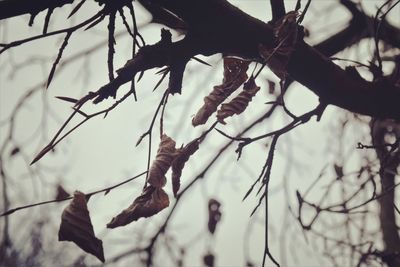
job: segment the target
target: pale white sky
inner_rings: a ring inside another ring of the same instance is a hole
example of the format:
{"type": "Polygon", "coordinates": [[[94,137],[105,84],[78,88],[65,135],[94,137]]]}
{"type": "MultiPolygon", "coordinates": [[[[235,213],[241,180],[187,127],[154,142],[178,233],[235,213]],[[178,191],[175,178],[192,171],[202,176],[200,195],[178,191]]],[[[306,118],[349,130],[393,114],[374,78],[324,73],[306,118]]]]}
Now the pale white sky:
{"type": "MultiPolygon", "coordinates": [[[[15,130],[16,144],[27,146],[26,157],[16,157],[6,162],[7,172],[14,178],[9,187],[12,206],[52,199],[55,184],[62,183],[69,192],[76,190],[88,192],[117,183],[146,169],[147,140],[135,148],[137,139],[148,128],[151,117],[166,86],[166,81],[155,93],[151,92],[158,78],[154,70],[148,71],[137,86],[139,102],[135,103],[132,97],[122,104],[105,119],[95,118],[84,125],[58,146],[55,153],[46,156],[34,167],[28,167],[27,163],[32,157],[52,136],[71,112],[70,105],[54,98],[54,96],[66,96],[78,98],[90,90],[95,90],[107,82],[106,47],[84,59],[79,60],[63,69],[54,79],[47,92],[41,90],[30,100],[17,117],[15,130]],[[44,114],[47,124],[41,124],[44,94],[45,102],[55,115],[44,114]],[[29,139],[37,130],[44,135],[29,139]]],[[[260,265],[264,243],[264,212],[259,212],[252,218],[248,217],[259,199],[254,194],[242,203],[242,198],[261,170],[267,154],[266,140],[246,147],[240,162],[236,161],[235,146],[230,149],[207,174],[204,181],[198,183],[184,198],[169,229],[179,245],[188,248],[185,260],[187,266],[202,266],[201,256],[210,248],[217,255],[216,266],[244,266],[245,253],[249,253],[251,259],[256,266],[260,265]],[[222,221],[218,226],[214,242],[211,246],[207,234],[207,202],[210,197],[218,199],[222,204],[222,221]]],[[[282,138],[278,145],[271,178],[270,219],[271,224],[270,249],[275,257],[289,266],[329,266],[329,262],[319,259],[318,251],[305,242],[300,229],[294,220],[286,221],[288,202],[296,207],[295,190],[303,192],[318,175],[325,164],[332,162],[335,156],[333,123],[331,119],[341,113],[338,108],[329,107],[320,123],[312,121],[282,138]],[[296,246],[298,261],[294,261],[293,249],[280,254],[282,243],[281,234],[287,230],[283,245],[290,249],[291,243],[296,246]],[[288,185],[288,199],[282,187],[284,180],[288,185]]],[[[27,89],[45,80],[50,70],[52,61],[40,62],[44,58],[54,59],[63,39],[58,36],[34,42],[14,48],[0,56],[0,122],[4,121],[9,115],[18,100],[27,89]],[[38,64],[28,64],[24,61],[34,57],[38,58],[38,64]],[[15,65],[24,65],[16,72],[15,65]]],[[[97,195],[90,200],[89,207],[95,232],[103,241],[106,259],[137,245],[136,237],[141,234],[150,235],[162,221],[168,210],[146,220],[142,219],[125,227],[111,230],[106,229],[106,223],[122,209],[126,208],[140,193],[143,183],[143,178],[112,191],[107,196],[97,195]]],[[[209,67],[193,62],[189,63],[185,77],[182,96],[170,97],[165,116],[165,131],[180,144],[186,143],[199,135],[206,127],[195,129],[191,126],[191,119],[212,87],[222,80],[222,67],[219,55],[205,59],[214,66],[209,67]]],[[[342,8],[332,8],[336,1],[314,1],[304,23],[316,37],[309,41],[315,43],[345,26],[349,16],[342,8]]],[[[257,82],[263,88],[246,112],[239,116],[228,120],[229,125],[217,127],[233,135],[267,109],[264,103],[272,99],[268,92],[266,79],[277,80],[270,71],[266,71],[257,82]]],[[[68,204],[64,203],[21,211],[10,216],[13,234],[17,235],[22,223],[45,216],[50,220],[48,239],[57,239],[56,233],[62,208],[68,204]]],[[[184,169],[182,180],[183,186],[191,180],[227,140],[214,131],[184,169]]],[[[32,28],[27,27],[28,17],[14,18],[0,23],[0,41],[5,42],[40,33],[44,15],[39,13],[32,28]]],[[[106,23],[102,22],[91,31],[81,32],[72,36],[64,54],[64,59],[107,38],[106,23]]],[[[313,108],[317,103],[317,98],[301,85],[295,85],[286,99],[289,108],[296,114],[301,114],[313,108]]],[[[252,15],[266,21],[270,19],[269,1],[261,0],[246,1],[232,0],[233,4],[252,15]]],[[[130,56],[131,42],[127,36],[117,39],[115,68],[122,66],[130,56]]],[[[278,128],[289,121],[281,115],[277,115],[250,133],[257,135],[278,128]]],[[[148,43],[159,41],[159,25],[150,25],[143,28],[141,32],[148,43]]],[[[76,255],[81,252],[74,244],[65,242],[56,242],[49,250],[60,251],[67,250],[76,255]]],[[[56,9],[49,30],[54,30],[64,26],[65,11],[56,9]]],[[[368,132],[368,128],[357,128],[353,136],[348,137],[345,150],[354,148],[362,134],[368,132]]],[[[156,266],[173,266],[163,250],[155,260],[156,266]]],[[[93,15],[95,4],[89,2],[87,7],[79,12],[77,17],[81,19],[93,15]]],[[[158,143],[158,130],[156,126],[153,136],[153,157],[158,143]]],[[[368,54],[369,44],[364,43],[359,58],[366,60],[363,56],[368,54]]],[[[137,10],[140,25],[149,19],[143,12],[137,10]]],[[[0,130],[0,142],[4,140],[7,128],[3,126],[0,130]]],[[[352,50],[343,52],[342,57],[356,57],[352,50]]],[[[368,9],[375,5],[375,1],[363,1],[368,9]]],[[[126,266],[130,259],[111,266],[126,266]]],[[[294,7],[296,1],[286,1],[289,7],[294,7]]],[[[96,260],[89,256],[87,262],[97,264],[96,260]]],[[[166,188],[173,202],[169,183],[166,188]]],[[[356,154],[353,160],[356,168],[358,158],[356,154]]],[[[160,238],[160,247],[163,247],[164,238],[160,238]]],[[[118,29],[124,29],[119,21],[118,29]]],[[[350,172],[352,166],[346,166],[350,172]]],[[[319,197],[318,190],[314,197],[319,197]]]]}

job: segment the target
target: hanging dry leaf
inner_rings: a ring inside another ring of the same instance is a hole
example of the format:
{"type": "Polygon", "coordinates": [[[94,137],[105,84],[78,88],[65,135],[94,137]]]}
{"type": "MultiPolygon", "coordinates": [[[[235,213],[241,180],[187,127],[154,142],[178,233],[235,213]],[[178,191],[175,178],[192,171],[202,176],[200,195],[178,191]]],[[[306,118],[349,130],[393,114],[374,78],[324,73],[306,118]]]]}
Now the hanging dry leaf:
{"type": "Polygon", "coordinates": [[[119,214],[111,220],[111,222],[107,224],[107,228],[114,228],[126,225],[143,217],[147,218],[156,214],[165,208],[169,206],[169,200],[168,196],[162,188],[152,187],[154,186],[149,186],[144,189],[143,194],[134,200],[134,201],[128,208],[124,210],[119,214]]]}
{"type": "Polygon", "coordinates": [[[71,202],[64,210],[62,214],[61,219],[62,219],[58,235],[59,237],[59,241],[72,241],[82,249],[87,252],[97,257],[100,261],[105,262],[103,248],[101,240],[96,238],[94,232],[90,217],[89,212],[87,208],[87,204],[85,194],[78,191],[74,191],[74,196],[71,202]]]}
{"type": "Polygon", "coordinates": [[[287,73],[287,65],[297,42],[298,34],[298,25],[296,20],[299,15],[298,11],[291,11],[275,23],[274,28],[275,44],[275,48],[272,49],[268,47],[261,45],[259,46],[259,50],[260,54],[263,58],[271,70],[282,80],[286,79],[287,73]]]}
{"type": "Polygon", "coordinates": [[[191,155],[192,155],[198,150],[199,146],[199,141],[196,139],[191,142],[184,147],[178,150],[175,158],[173,162],[172,163],[172,179],[173,193],[175,197],[176,197],[180,187],[180,178],[182,174],[182,171],[186,163],[191,155]]]}
{"type": "Polygon", "coordinates": [[[147,182],[151,185],[155,187],[163,187],[166,183],[166,179],[165,175],[172,163],[176,154],[175,144],[177,143],[165,134],[164,133],[161,137],[161,139],[157,153],[156,158],[153,162],[151,168],[150,168],[147,182]]]}
{"type": "Polygon", "coordinates": [[[220,202],[214,199],[210,199],[208,203],[209,220],[208,221],[208,229],[211,234],[214,234],[217,225],[221,218],[222,212],[219,210],[221,205],[220,202]]]}
{"type": "Polygon", "coordinates": [[[225,119],[235,114],[239,114],[243,112],[247,107],[249,103],[256,94],[260,89],[255,83],[255,81],[253,77],[251,77],[248,82],[245,83],[242,92],[228,103],[226,104],[222,104],[221,108],[218,110],[217,114],[217,118],[218,122],[225,124],[226,124],[224,120],[225,119]]]}
{"type": "Polygon", "coordinates": [[[230,58],[226,57],[224,60],[224,77],[222,85],[214,86],[213,90],[208,96],[204,98],[204,103],[203,105],[192,120],[192,125],[195,126],[200,125],[205,123],[208,119],[217,109],[220,104],[236,90],[246,81],[248,77],[246,73],[248,69],[250,62],[246,61],[236,58],[230,58]]]}

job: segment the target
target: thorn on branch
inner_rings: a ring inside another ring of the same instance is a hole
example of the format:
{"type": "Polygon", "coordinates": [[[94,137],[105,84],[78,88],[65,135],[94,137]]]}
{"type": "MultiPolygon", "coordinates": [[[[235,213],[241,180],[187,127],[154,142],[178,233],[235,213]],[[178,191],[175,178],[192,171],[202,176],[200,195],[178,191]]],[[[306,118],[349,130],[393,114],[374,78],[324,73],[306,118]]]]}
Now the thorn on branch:
{"type": "Polygon", "coordinates": [[[47,82],[46,88],[48,88],[52,80],[57,66],[62,57],[63,52],[66,47],[67,47],[70,36],[71,38],[72,32],[73,31],[69,31],[65,37],[63,42],[59,50],[57,57],[52,66],[47,82]]]}
{"type": "Polygon", "coordinates": [[[78,3],[71,12],[68,16],[67,19],[69,19],[71,17],[82,7],[86,0],[80,0],[82,1],[78,3]]]}

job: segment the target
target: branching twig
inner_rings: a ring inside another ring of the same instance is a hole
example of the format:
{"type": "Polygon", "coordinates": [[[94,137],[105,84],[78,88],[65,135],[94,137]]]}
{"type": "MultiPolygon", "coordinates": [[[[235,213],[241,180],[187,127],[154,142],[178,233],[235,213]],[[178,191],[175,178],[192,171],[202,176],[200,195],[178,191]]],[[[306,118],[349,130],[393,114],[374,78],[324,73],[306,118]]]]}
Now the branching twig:
{"type": "MultiPolygon", "coordinates": [[[[19,210],[25,209],[37,206],[53,203],[60,202],[72,199],[74,197],[70,196],[69,197],[40,202],[19,207],[8,210],[0,214],[0,218],[1,217],[7,216],[19,210]]],[[[148,172],[142,172],[142,173],[130,178],[123,181],[115,185],[98,190],[85,194],[87,198],[89,198],[93,195],[104,192],[106,194],[107,194],[112,190],[125,184],[142,176],[148,172]]]]}

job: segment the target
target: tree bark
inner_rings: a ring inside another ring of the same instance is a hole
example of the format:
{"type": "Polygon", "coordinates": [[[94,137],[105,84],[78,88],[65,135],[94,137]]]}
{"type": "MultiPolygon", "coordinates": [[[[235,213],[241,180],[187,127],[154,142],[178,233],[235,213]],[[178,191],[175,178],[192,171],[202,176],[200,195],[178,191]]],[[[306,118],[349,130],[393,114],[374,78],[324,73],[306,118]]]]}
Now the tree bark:
{"type": "Polygon", "coordinates": [[[380,210],[379,215],[384,246],[384,250],[380,255],[383,261],[387,263],[389,267],[396,267],[400,266],[400,238],[396,222],[395,205],[395,179],[398,167],[400,163],[400,153],[397,148],[394,152],[390,152],[388,147],[385,146],[385,135],[388,134],[388,129],[392,128],[394,135],[398,138],[400,138],[400,125],[392,123],[386,120],[377,120],[372,123],[372,138],[379,161],[381,165],[380,173],[381,183],[381,190],[384,196],[379,199],[380,210]]]}

